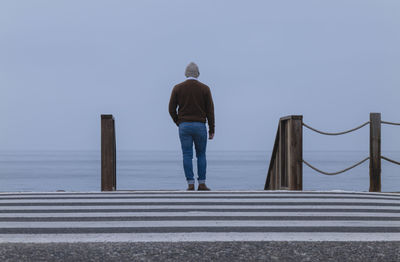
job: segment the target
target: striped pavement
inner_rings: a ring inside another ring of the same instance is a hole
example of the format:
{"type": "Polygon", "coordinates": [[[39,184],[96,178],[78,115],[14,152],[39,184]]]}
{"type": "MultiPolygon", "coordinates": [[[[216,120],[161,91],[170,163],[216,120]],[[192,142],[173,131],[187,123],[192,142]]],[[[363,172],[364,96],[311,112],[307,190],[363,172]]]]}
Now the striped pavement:
{"type": "Polygon", "coordinates": [[[40,243],[55,242],[154,242],[224,241],[400,241],[400,194],[379,193],[343,192],[329,191],[325,192],[255,191],[222,191],[200,192],[172,191],[117,191],[117,192],[73,193],[0,193],[0,243],[13,242],[36,242],[40,243]]]}

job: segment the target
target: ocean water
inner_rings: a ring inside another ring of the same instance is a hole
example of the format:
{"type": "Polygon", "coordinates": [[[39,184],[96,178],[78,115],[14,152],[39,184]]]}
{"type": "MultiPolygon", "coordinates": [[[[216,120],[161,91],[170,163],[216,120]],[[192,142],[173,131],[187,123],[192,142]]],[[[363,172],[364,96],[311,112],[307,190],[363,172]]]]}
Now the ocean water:
{"type": "MultiPolygon", "coordinates": [[[[0,192],[21,191],[55,191],[59,190],[72,191],[99,191],[101,174],[100,165],[100,151],[32,151],[6,152],[2,151],[0,155],[0,192]]],[[[172,151],[118,151],[117,156],[117,190],[182,190],[187,188],[182,166],[181,153],[172,151]]],[[[265,183],[271,153],[267,151],[216,151],[207,153],[208,164],[207,175],[207,183],[213,190],[262,190],[265,183]]],[[[368,191],[369,185],[369,161],[345,173],[334,176],[328,176],[317,173],[303,164],[303,190],[337,190],[368,191]]],[[[325,151],[304,152],[304,159],[319,168],[331,172],[343,169],[368,156],[368,152],[356,151],[329,152],[325,151]]],[[[382,160],[382,192],[400,192],[400,167],[382,160]]],[[[396,160],[400,160],[400,151],[385,152],[385,155],[396,160]]],[[[194,168],[196,163],[194,158],[194,168]]]]}

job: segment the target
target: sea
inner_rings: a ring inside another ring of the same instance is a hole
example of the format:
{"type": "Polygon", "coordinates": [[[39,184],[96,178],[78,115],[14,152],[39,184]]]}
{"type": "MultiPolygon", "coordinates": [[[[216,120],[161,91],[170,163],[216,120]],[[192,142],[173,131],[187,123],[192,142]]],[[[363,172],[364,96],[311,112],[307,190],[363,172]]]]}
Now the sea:
{"type": "MultiPolygon", "coordinates": [[[[100,151],[3,151],[0,154],[0,192],[13,192],[96,191],[100,191],[101,168],[100,151]]],[[[117,190],[183,190],[187,187],[183,171],[181,151],[117,151],[117,190]]],[[[271,155],[271,151],[208,151],[207,156],[208,163],[207,172],[207,185],[213,190],[263,190],[265,183],[271,155]]],[[[369,191],[369,162],[367,161],[361,165],[342,174],[331,176],[320,174],[303,164],[303,190],[369,191]]],[[[367,157],[369,153],[361,151],[305,151],[302,158],[323,171],[333,172],[343,169],[367,157]]],[[[382,160],[382,192],[400,192],[400,166],[382,160]]],[[[400,161],[400,151],[385,152],[385,156],[400,161]]],[[[192,165],[196,168],[196,158],[192,165]]]]}

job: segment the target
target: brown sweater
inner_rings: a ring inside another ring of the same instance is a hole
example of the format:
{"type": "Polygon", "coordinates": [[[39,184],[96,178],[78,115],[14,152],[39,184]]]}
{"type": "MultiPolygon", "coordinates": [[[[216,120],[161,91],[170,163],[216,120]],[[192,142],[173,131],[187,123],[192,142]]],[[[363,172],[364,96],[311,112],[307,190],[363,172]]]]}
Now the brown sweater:
{"type": "Polygon", "coordinates": [[[214,106],[210,88],[197,80],[189,79],[177,85],[173,88],[169,104],[169,112],[174,122],[178,125],[183,122],[206,122],[208,119],[209,133],[215,133],[214,110],[214,106]],[[177,111],[177,106],[178,108],[178,114],[177,111]]]}

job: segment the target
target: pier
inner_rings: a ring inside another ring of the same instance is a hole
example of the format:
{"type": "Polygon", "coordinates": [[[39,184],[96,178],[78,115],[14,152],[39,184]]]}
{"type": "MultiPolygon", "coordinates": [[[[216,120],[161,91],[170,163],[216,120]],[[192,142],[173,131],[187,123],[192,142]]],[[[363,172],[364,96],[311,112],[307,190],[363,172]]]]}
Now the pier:
{"type": "Polygon", "coordinates": [[[101,257],[107,261],[112,258],[124,261],[134,258],[146,258],[156,261],[182,261],[194,259],[201,261],[217,259],[224,261],[246,255],[248,259],[264,256],[268,262],[272,256],[289,260],[316,256],[328,259],[333,256],[345,260],[352,258],[359,259],[388,258],[384,261],[394,261],[392,255],[399,251],[400,231],[400,194],[345,192],[246,191],[183,192],[179,191],[118,191],[116,192],[80,193],[0,193],[0,260],[10,251],[15,261],[21,261],[24,256],[29,256],[31,260],[42,257],[82,261],[101,257]],[[362,257],[354,257],[357,253],[362,257]],[[359,250],[354,254],[353,249],[359,250]]]}
{"type": "Polygon", "coordinates": [[[220,241],[253,241],[326,240],[330,241],[367,240],[400,240],[400,194],[384,194],[345,192],[298,192],[282,191],[278,192],[246,191],[187,192],[177,191],[125,191],[108,193],[0,193],[0,242],[11,241],[59,242],[124,240],[129,241],[201,241],[211,240],[220,241]]]}
{"type": "Polygon", "coordinates": [[[101,192],[62,192],[0,193],[0,261],[58,260],[73,261],[128,261],[144,259],[155,261],[203,261],[254,260],[262,258],[266,261],[294,261],[314,259],[318,256],[318,261],[336,260],[345,261],[368,261],[373,260],[396,261],[400,252],[400,193],[380,193],[380,159],[400,164],[394,160],[381,155],[380,144],[380,124],[398,125],[394,123],[381,121],[379,114],[371,114],[370,121],[350,130],[336,133],[329,133],[318,130],[304,123],[302,116],[289,116],[280,119],[264,190],[254,191],[220,191],[200,192],[178,191],[117,191],[115,121],[113,115],[101,115],[101,192]],[[346,169],[330,173],[315,167],[303,158],[302,132],[304,127],[324,135],[340,135],[355,131],[370,124],[370,155],[346,169]],[[370,192],[320,191],[304,191],[302,178],[303,164],[325,175],[334,175],[347,171],[370,160],[370,192]]]}

